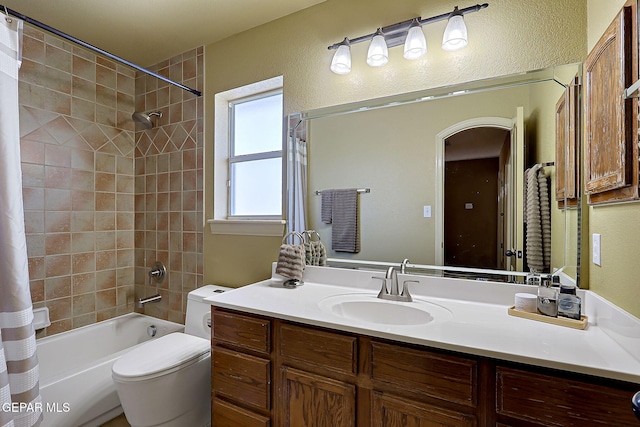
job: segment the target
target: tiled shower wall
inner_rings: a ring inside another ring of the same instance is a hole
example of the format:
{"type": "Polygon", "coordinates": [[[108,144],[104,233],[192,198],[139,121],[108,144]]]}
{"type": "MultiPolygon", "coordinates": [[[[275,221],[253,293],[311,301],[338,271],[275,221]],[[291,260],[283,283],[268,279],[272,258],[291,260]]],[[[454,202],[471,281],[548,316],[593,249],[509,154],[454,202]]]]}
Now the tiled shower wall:
{"type": "MultiPolygon", "coordinates": [[[[162,302],[146,313],[181,321],[183,294],[202,282],[202,236],[196,211],[201,210],[201,184],[191,181],[192,174],[201,179],[201,118],[202,104],[190,103],[192,95],[176,94],[169,90],[169,98],[164,103],[164,87],[158,85],[153,89],[131,69],[27,26],[24,34],[23,63],[20,73],[20,120],[24,203],[33,307],[49,307],[52,324],[37,336],[50,335],[133,311],[135,299],[155,289],[144,289],[146,257],[164,256],[172,263],[162,302]],[[157,153],[146,141],[152,135],[156,147],[161,145],[158,128],[150,132],[136,132],[131,116],[140,98],[136,93],[148,94],[157,91],[156,106],[167,109],[162,126],[168,142],[157,153]],[[182,186],[200,188],[192,208],[191,195],[180,195],[180,206],[175,202],[162,211],[163,205],[153,205],[152,200],[162,200],[162,196],[152,194],[152,175],[157,173],[160,181],[165,162],[175,178],[170,190],[177,194],[178,175],[182,186]],[[163,212],[167,213],[166,232],[182,238],[182,245],[167,247],[179,250],[180,256],[164,254],[162,236],[153,241],[150,227],[158,227],[158,236],[163,233],[163,212]],[[177,144],[191,153],[186,154],[173,149],[177,144]],[[183,198],[190,210],[183,214],[183,198]],[[193,133],[192,121],[199,123],[193,133]],[[184,132],[193,140],[192,147],[184,132]]],[[[195,50],[170,60],[166,72],[173,72],[190,58],[203,57],[195,50]]],[[[187,64],[187,76],[194,72],[187,64]]],[[[195,77],[194,83],[203,84],[195,77]]]]}
{"type": "MultiPolygon", "coordinates": [[[[135,103],[136,111],[156,111],[162,114],[161,118],[154,117],[155,128],[136,132],[135,169],[135,267],[136,295],[149,296],[157,294],[163,295],[161,302],[147,305],[144,310],[149,315],[183,323],[188,292],[203,285],[203,99],[188,92],[153,77],[137,74],[136,79],[136,92],[135,103]],[[149,286],[148,272],[156,261],[161,261],[166,267],[169,276],[160,285],[154,282],[149,286]]],[[[204,63],[203,48],[199,47],[150,67],[151,70],[194,89],[203,90],[204,63]]]]}

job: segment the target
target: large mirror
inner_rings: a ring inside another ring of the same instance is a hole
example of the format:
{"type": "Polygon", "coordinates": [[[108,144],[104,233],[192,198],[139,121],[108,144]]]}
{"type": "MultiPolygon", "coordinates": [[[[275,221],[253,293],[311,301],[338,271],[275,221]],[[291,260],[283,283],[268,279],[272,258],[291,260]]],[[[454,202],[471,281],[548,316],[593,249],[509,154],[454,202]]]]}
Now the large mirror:
{"type": "MultiPolygon", "coordinates": [[[[555,188],[560,168],[556,168],[556,109],[567,88],[582,71],[579,63],[531,72],[304,112],[290,119],[290,149],[295,141],[306,141],[306,193],[290,194],[289,204],[300,204],[304,198],[304,229],[316,231],[327,249],[329,258],[337,260],[398,263],[407,258],[413,266],[445,266],[450,271],[484,271],[492,277],[503,274],[508,281],[521,280],[528,271],[547,273],[559,270],[577,282],[580,204],[557,200],[555,188]],[[355,250],[335,250],[334,224],[323,218],[323,195],[333,189],[357,189],[357,228],[359,247],[355,250]],[[542,228],[531,217],[532,206],[549,205],[548,214],[542,210],[542,228]],[[541,198],[531,199],[535,191],[541,198]]],[[[290,169],[290,177],[300,173],[290,169]]]]}

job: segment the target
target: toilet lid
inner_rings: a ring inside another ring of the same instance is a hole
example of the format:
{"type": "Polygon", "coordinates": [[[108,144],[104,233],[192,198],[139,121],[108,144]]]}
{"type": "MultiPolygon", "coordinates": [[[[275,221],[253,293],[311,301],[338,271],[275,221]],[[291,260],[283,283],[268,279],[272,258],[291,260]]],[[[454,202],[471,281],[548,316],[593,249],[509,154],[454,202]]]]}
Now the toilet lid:
{"type": "Polygon", "coordinates": [[[114,363],[112,370],[114,378],[125,380],[140,380],[155,376],[165,374],[177,369],[182,365],[198,360],[204,355],[210,353],[210,342],[205,339],[182,333],[176,332],[150,341],[141,345],[125,354],[114,363]]]}

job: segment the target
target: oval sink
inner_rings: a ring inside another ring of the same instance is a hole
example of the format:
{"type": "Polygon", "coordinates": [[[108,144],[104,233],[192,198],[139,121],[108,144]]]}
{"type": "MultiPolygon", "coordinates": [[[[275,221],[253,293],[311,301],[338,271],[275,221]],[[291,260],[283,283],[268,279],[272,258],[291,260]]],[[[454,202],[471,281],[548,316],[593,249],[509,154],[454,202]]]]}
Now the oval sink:
{"type": "Polygon", "coordinates": [[[324,311],[343,318],[379,324],[405,326],[422,325],[436,321],[444,321],[452,318],[452,313],[447,309],[438,305],[414,298],[414,302],[398,302],[378,299],[376,295],[359,293],[357,294],[343,294],[325,298],[318,303],[319,307],[324,311]]]}

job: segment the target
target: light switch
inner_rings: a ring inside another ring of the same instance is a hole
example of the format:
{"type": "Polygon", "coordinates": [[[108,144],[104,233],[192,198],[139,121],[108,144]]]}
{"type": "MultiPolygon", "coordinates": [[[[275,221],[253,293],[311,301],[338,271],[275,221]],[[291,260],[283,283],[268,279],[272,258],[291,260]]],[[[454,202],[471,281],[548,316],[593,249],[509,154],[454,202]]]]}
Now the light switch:
{"type": "Polygon", "coordinates": [[[592,236],[592,255],[593,263],[599,266],[601,265],[601,234],[596,234],[595,232],[592,236]]]}
{"type": "Polygon", "coordinates": [[[430,205],[428,206],[424,206],[424,210],[423,213],[425,218],[430,218],[431,216],[431,207],[430,205]]]}
{"type": "Polygon", "coordinates": [[[465,209],[468,210],[472,210],[474,207],[473,203],[465,203],[465,209]]]}

